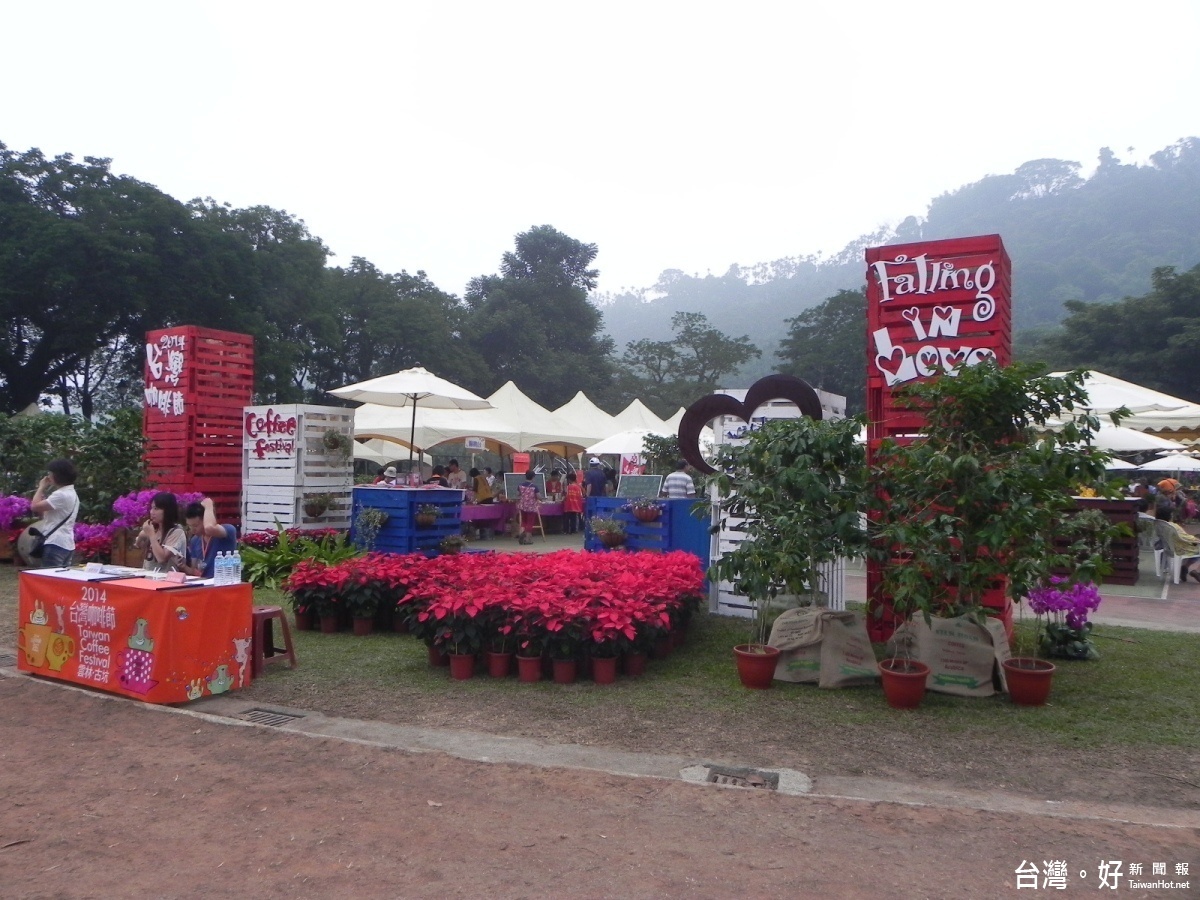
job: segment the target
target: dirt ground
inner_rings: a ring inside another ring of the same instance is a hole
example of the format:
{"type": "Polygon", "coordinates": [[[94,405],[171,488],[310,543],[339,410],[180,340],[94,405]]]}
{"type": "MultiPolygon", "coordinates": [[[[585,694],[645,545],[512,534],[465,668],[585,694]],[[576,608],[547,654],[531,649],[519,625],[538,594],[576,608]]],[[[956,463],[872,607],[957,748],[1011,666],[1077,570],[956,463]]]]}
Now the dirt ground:
{"type": "MultiPolygon", "coordinates": [[[[208,721],[123,700],[90,695],[25,678],[0,678],[0,896],[5,898],[236,897],[563,897],[1012,897],[1023,861],[1065,860],[1069,896],[1096,892],[1100,862],[1142,863],[1188,863],[1195,879],[1200,873],[1200,834],[1195,830],[1139,826],[1111,822],[826,800],[583,772],[467,762],[439,754],[415,754],[208,721]]],[[[1121,896],[1195,896],[1193,889],[1150,892],[1130,889],[1123,877],[1121,896]]]]}

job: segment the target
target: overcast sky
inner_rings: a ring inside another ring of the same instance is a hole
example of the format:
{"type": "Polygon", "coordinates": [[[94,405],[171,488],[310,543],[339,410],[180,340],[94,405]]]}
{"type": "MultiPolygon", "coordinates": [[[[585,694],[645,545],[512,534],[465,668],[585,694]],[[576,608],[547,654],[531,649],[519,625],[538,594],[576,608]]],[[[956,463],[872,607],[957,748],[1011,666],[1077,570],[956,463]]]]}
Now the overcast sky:
{"type": "Polygon", "coordinates": [[[664,268],[721,274],[730,266],[840,249],[849,239],[924,209],[934,195],[1041,157],[1072,159],[1091,167],[1101,146],[1110,146],[1123,161],[1140,160],[1183,136],[1200,134],[1200,2],[867,3],[543,2],[369,3],[241,2],[57,2],[4,4],[0,141],[12,149],[111,157],[114,169],[151,183],[181,200],[203,195],[238,206],[269,205],[300,217],[332,249],[334,266],[361,255],[388,272],[424,270],[441,289],[460,294],[472,276],[493,273],[517,233],[544,223],[599,247],[600,290],[651,286],[664,268]]]}

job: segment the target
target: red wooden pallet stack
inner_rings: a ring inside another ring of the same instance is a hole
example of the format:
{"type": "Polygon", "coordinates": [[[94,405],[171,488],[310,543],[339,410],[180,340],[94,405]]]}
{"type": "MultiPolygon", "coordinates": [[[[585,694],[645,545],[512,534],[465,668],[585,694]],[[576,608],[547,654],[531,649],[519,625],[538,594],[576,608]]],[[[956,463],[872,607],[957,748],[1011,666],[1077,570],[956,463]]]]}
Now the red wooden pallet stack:
{"type": "Polygon", "coordinates": [[[236,523],[240,516],[242,449],[242,409],[252,402],[254,378],[254,352],[252,336],[194,326],[182,326],[148,332],[145,347],[145,383],[144,434],[149,442],[147,465],[151,477],[161,489],[179,493],[200,492],[214,499],[219,521],[236,523]]]}
{"type": "MultiPolygon", "coordinates": [[[[931,376],[938,365],[953,368],[995,357],[1001,365],[1011,364],[1011,263],[998,234],[873,248],[866,251],[868,316],[867,441],[868,462],[873,464],[883,439],[903,440],[921,433],[925,424],[924,412],[899,405],[894,391],[902,385],[931,376]]],[[[867,586],[871,609],[867,624],[873,641],[887,640],[898,622],[882,589],[882,569],[879,563],[868,563],[867,586]]],[[[983,603],[1011,616],[1010,602],[1002,589],[985,597],[983,603]]]]}

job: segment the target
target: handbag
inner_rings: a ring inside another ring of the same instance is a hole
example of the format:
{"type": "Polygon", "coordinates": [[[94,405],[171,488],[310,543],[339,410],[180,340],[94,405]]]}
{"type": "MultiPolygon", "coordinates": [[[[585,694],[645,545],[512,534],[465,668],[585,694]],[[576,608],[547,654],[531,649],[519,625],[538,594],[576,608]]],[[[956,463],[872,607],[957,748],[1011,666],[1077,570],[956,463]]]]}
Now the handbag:
{"type": "Polygon", "coordinates": [[[45,545],[48,538],[54,534],[78,509],[78,501],[75,510],[69,515],[65,517],[51,529],[48,533],[44,534],[38,529],[32,525],[27,528],[27,532],[32,539],[32,544],[30,545],[26,555],[33,559],[41,559],[44,554],[45,545]]]}

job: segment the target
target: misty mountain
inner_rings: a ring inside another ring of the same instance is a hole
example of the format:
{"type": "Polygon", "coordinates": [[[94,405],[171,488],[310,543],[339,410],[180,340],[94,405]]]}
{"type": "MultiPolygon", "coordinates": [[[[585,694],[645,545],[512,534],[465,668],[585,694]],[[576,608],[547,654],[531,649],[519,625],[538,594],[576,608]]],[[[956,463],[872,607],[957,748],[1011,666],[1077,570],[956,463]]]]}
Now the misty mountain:
{"type": "Polygon", "coordinates": [[[1017,332],[1059,323],[1065,316],[1065,301],[1112,302],[1148,291],[1151,271],[1160,266],[1192,267],[1200,261],[1200,139],[1190,136],[1152,155],[1147,165],[1123,164],[1107,147],[1100,150],[1098,167],[1085,179],[1080,162],[1049,159],[1028,161],[1008,175],[992,175],[933,198],[923,216],[910,216],[894,228],[884,227],[851,242],[833,257],[799,256],[748,266],[733,265],[722,275],[690,275],[678,270],[665,270],[653,287],[619,294],[596,293],[592,298],[603,310],[606,329],[621,352],[630,340],[670,340],[672,315],[679,311],[703,313],[712,326],[731,336],[748,335],[764,355],[742,374],[747,381],[774,369],[777,344],[787,329],[785,321],[844,289],[857,289],[865,283],[864,249],[879,245],[999,232],[1013,262],[1014,328],[1017,332]]]}

